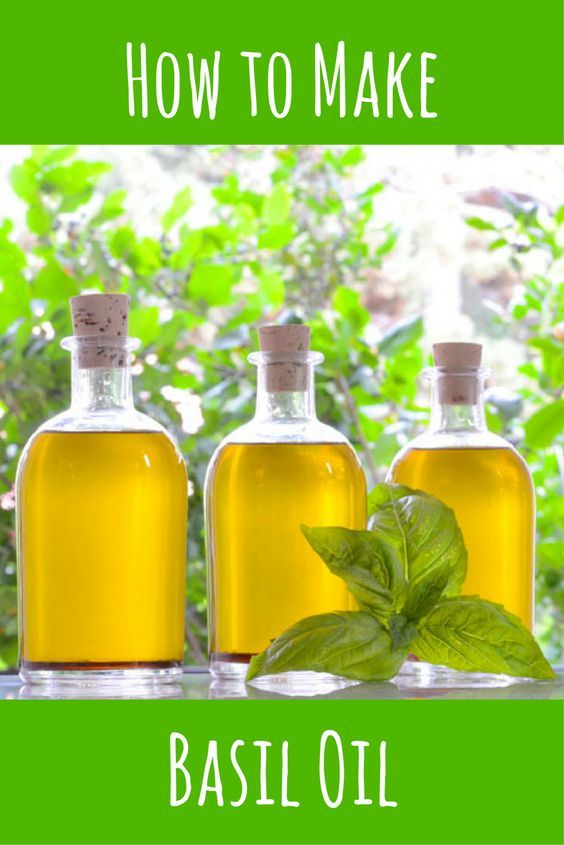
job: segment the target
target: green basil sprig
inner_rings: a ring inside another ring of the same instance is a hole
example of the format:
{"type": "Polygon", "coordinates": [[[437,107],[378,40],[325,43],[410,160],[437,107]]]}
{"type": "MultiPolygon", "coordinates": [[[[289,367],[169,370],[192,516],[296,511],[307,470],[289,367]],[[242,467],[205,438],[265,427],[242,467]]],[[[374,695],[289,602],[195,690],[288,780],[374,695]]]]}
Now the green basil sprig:
{"type": "Polygon", "coordinates": [[[337,612],[307,617],[286,630],[250,662],[247,681],[262,675],[302,670],[325,672],[361,681],[382,681],[395,677],[409,653],[427,662],[466,671],[546,679],[555,676],[535,640],[519,619],[498,605],[475,596],[457,596],[466,576],[467,554],[453,511],[434,497],[406,486],[382,483],[369,496],[369,530],[352,530],[338,527],[320,528],[302,527],[305,538],[334,574],[342,578],[359,606],[359,611],[337,612]]]}

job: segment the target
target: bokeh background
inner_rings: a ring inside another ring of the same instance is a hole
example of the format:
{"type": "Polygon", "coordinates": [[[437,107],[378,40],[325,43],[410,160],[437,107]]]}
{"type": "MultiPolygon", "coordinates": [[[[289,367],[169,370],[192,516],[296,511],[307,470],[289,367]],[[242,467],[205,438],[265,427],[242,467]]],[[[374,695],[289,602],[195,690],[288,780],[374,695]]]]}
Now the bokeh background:
{"type": "Polygon", "coordinates": [[[144,343],[134,362],[136,406],[162,422],[174,434],[188,462],[191,481],[186,623],[188,663],[205,662],[207,608],[201,489],[208,460],[222,437],[253,414],[254,375],[245,358],[256,345],[255,327],[264,321],[303,319],[313,325],[313,347],[326,354],[317,381],[318,415],[344,432],[356,446],[370,483],[382,479],[396,451],[427,424],[428,396],[419,379],[434,340],[464,339],[483,342],[485,363],[493,369],[486,396],[489,426],[515,444],[532,467],[537,493],[537,635],[551,660],[561,658],[564,543],[564,147],[310,147],[105,147],[0,147],[0,670],[10,670],[17,660],[16,563],[14,524],[14,477],[21,449],[36,427],[68,404],[70,366],[58,342],[71,332],[67,297],[86,290],[127,291],[134,300],[130,331],[144,343]]]}

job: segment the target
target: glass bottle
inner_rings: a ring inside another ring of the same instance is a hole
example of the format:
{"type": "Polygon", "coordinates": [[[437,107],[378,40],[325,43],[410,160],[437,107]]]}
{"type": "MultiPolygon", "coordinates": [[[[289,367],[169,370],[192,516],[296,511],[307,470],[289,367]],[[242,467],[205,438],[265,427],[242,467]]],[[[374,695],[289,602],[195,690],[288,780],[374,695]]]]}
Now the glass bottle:
{"type": "Polygon", "coordinates": [[[134,410],[129,353],[140,344],[127,336],[129,299],[126,295],[92,294],[71,299],[74,333],[61,344],[72,352],[72,398],[70,408],[42,425],[27,443],[19,464],[17,478],[17,507],[20,637],[20,675],[29,682],[138,680],[169,679],[180,674],[183,658],[187,483],[184,461],[166,431],[157,422],[134,410]]]}
{"type": "Polygon", "coordinates": [[[488,371],[481,367],[481,345],[467,343],[441,343],[433,346],[435,366],[426,372],[432,386],[432,410],[429,430],[404,447],[394,459],[388,475],[388,480],[422,490],[437,497],[453,509],[463,534],[468,553],[468,570],[462,592],[500,603],[519,617],[530,630],[533,624],[534,577],[534,532],[535,512],[533,483],[526,463],[509,442],[487,430],[484,411],[483,384],[488,371]]]}
{"type": "Polygon", "coordinates": [[[358,458],[345,437],[315,417],[313,366],[323,361],[321,354],[309,351],[309,326],[291,325],[259,328],[261,352],[252,354],[248,360],[258,366],[258,386],[255,418],[226,437],[210,462],[205,488],[210,610],[210,666],[215,675],[244,675],[251,656],[262,650],[287,627],[308,615],[353,608],[352,599],[341,580],[330,573],[308,544],[300,530],[301,525],[364,528],[366,523],[366,482],[358,458]]]}

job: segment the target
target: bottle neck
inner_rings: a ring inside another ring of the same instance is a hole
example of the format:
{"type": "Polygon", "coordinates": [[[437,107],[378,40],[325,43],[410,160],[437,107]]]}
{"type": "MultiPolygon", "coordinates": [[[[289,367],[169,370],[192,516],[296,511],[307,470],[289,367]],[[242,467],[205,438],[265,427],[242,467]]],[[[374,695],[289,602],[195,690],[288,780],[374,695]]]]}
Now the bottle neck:
{"type": "Polygon", "coordinates": [[[273,389],[273,380],[269,371],[270,364],[258,364],[258,373],[255,420],[260,421],[301,422],[316,419],[313,366],[311,364],[303,365],[305,369],[302,377],[296,385],[296,389],[286,390],[273,389]]]}
{"type": "Polygon", "coordinates": [[[133,410],[133,402],[131,369],[129,365],[117,367],[82,367],[79,363],[79,353],[75,350],[72,357],[71,408],[92,413],[125,410],[133,410]]]}
{"type": "Polygon", "coordinates": [[[447,433],[487,432],[487,427],[485,415],[483,388],[483,379],[479,374],[463,376],[457,376],[454,393],[448,375],[439,375],[433,379],[432,388],[432,399],[430,423],[430,431],[437,433],[447,433]]]}

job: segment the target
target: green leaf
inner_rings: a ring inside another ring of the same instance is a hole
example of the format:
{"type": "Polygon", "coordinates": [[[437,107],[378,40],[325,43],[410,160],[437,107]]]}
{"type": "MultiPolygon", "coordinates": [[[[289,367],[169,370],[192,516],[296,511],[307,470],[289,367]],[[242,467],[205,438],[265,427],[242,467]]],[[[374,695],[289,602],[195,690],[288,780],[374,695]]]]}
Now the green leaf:
{"type": "Polygon", "coordinates": [[[396,560],[395,565],[400,567],[407,576],[408,586],[408,597],[402,613],[413,620],[419,618],[443,595],[452,595],[458,592],[466,576],[467,556],[461,532],[451,509],[437,499],[425,493],[400,485],[381,483],[370,493],[368,504],[368,512],[371,517],[369,525],[396,560]]]}
{"type": "Polygon", "coordinates": [[[173,269],[179,269],[186,270],[195,258],[201,256],[204,242],[204,235],[200,230],[188,231],[181,227],[180,238],[180,247],[171,257],[170,264],[173,269]]]}
{"type": "Polygon", "coordinates": [[[364,154],[361,146],[355,145],[346,150],[341,157],[341,164],[346,167],[349,166],[353,166],[358,164],[364,160],[364,154]]]}
{"type": "Polygon", "coordinates": [[[129,322],[129,328],[131,336],[139,338],[144,346],[146,346],[154,341],[158,337],[160,332],[159,317],[159,310],[158,306],[143,306],[145,307],[132,309],[129,322]]]}
{"type": "Polygon", "coordinates": [[[76,280],[70,275],[65,272],[55,259],[51,259],[45,265],[36,275],[33,285],[33,293],[35,297],[52,302],[57,302],[64,301],[69,297],[78,293],[78,286],[76,280]]]}
{"type": "Polygon", "coordinates": [[[419,632],[416,624],[401,614],[394,614],[389,622],[389,629],[395,649],[409,648],[419,632]]]}
{"type": "Polygon", "coordinates": [[[528,446],[532,448],[548,448],[564,430],[564,399],[558,399],[553,402],[542,407],[531,416],[524,424],[525,436],[525,441],[528,446]]]}
{"type": "Polygon", "coordinates": [[[258,245],[259,249],[269,249],[274,250],[281,249],[289,244],[293,240],[295,233],[295,228],[293,222],[287,222],[282,224],[272,225],[259,234],[258,245]]]}
{"type": "Polygon", "coordinates": [[[289,187],[280,183],[275,185],[270,195],[266,197],[262,215],[263,219],[267,226],[278,226],[287,222],[290,214],[292,203],[292,196],[289,187]]]}
{"type": "Polygon", "coordinates": [[[135,245],[136,239],[134,230],[128,226],[123,226],[112,231],[109,237],[108,243],[110,251],[113,257],[123,259],[127,257],[135,245]]]}
{"type": "Polygon", "coordinates": [[[302,526],[302,531],[311,546],[332,572],[343,580],[361,608],[371,612],[382,622],[386,622],[391,616],[394,610],[402,606],[407,592],[407,584],[403,570],[397,556],[389,554],[386,546],[381,543],[377,535],[371,531],[357,531],[339,527],[313,528],[302,526]]]}
{"type": "Polygon", "coordinates": [[[422,338],[423,334],[423,321],[421,317],[417,316],[395,324],[392,328],[383,335],[378,344],[378,351],[385,355],[389,356],[406,347],[414,344],[422,338]]]}
{"type": "Polygon", "coordinates": [[[359,200],[367,199],[373,197],[384,190],[384,184],[381,182],[376,182],[363,191],[359,196],[359,200]]]}
{"type": "Polygon", "coordinates": [[[397,241],[399,234],[399,230],[393,227],[386,227],[384,240],[378,245],[375,251],[376,256],[380,258],[388,254],[394,247],[397,241]]]}
{"type": "Polygon", "coordinates": [[[10,174],[10,178],[12,186],[15,192],[20,198],[29,203],[37,201],[39,194],[39,185],[37,179],[37,166],[28,159],[20,165],[13,167],[10,174]]]}
{"type": "Polygon", "coordinates": [[[475,597],[464,596],[444,600],[431,611],[419,624],[419,635],[412,644],[412,652],[422,660],[435,664],[446,665],[457,670],[507,674],[513,676],[546,679],[555,677],[554,672],[544,657],[532,634],[527,630],[518,618],[507,611],[501,606],[475,597]]]}
{"type": "Polygon", "coordinates": [[[0,332],[4,332],[12,323],[19,319],[26,319],[31,317],[31,307],[30,303],[31,295],[30,286],[23,274],[15,272],[8,274],[2,274],[2,289],[0,292],[0,332]]]}
{"type": "Polygon", "coordinates": [[[127,260],[133,271],[139,276],[146,277],[158,271],[162,264],[162,259],[161,244],[155,239],[148,237],[144,237],[136,242],[131,250],[127,260]]]}
{"type": "Polygon", "coordinates": [[[105,197],[98,213],[91,219],[91,225],[95,226],[103,224],[103,223],[121,216],[125,213],[124,204],[127,194],[126,190],[116,190],[105,197]]]}
{"type": "Polygon", "coordinates": [[[396,675],[408,652],[406,648],[395,649],[391,635],[371,614],[360,611],[322,614],[302,620],[277,637],[266,650],[252,659],[248,670],[247,681],[262,675],[302,670],[326,672],[361,681],[377,681],[388,680],[396,675]]]}
{"type": "Polygon", "coordinates": [[[192,193],[189,187],[182,190],[176,194],[170,207],[161,217],[161,223],[165,233],[169,232],[172,227],[181,219],[185,216],[193,204],[192,193]]]}
{"type": "Polygon", "coordinates": [[[100,162],[89,162],[78,160],[66,165],[61,164],[41,172],[40,188],[43,193],[60,196],[60,201],[58,211],[62,213],[71,212],[88,202],[91,198],[95,187],[100,177],[105,173],[111,170],[111,165],[100,162]]]}
{"type": "Polygon", "coordinates": [[[40,236],[46,235],[51,229],[52,222],[50,213],[40,204],[34,204],[29,207],[26,216],[28,226],[31,231],[40,236]]]}
{"type": "Polygon", "coordinates": [[[468,217],[465,221],[468,225],[478,230],[491,231],[497,231],[496,226],[490,222],[478,217],[468,217]]]}
{"type": "Polygon", "coordinates": [[[54,147],[46,151],[42,157],[42,161],[41,162],[43,166],[52,166],[72,157],[78,153],[78,146],[74,145],[63,145],[65,146],[54,147]]]}
{"type": "Polygon", "coordinates": [[[348,287],[343,286],[339,286],[335,291],[332,302],[334,310],[343,317],[349,327],[357,336],[361,334],[370,320],[370,314],[364,307],[361,302],[359,292],[348,287]]]}
{"type": "Polygon", "coordinates": [[[492,252],[505,246],[509,243],[506,238],[500,237],[491,242],[488,247],[488,251],[492,252]]]}
{"type": "Polygon", "coordinates": [[[285,297],[285,285],[284,280],[281,274],[275,270],[261,269],[258,275],[258,292],[262,309],[268,311],[276,311],[282,307],[285,297]]]}
{"type": "Polygon", "coordinates": [[[202,264],[197,266],[190,277],[189,286],[190,295],[196,300],[200,300],[211,306],[219,306],[229,304],[231,297],[231,289],[235,282],[233,267],[226,265],[220,265],[202,264]]]}

